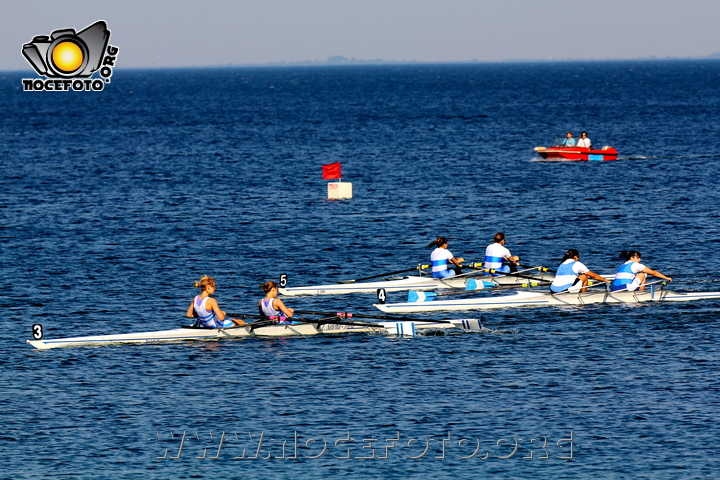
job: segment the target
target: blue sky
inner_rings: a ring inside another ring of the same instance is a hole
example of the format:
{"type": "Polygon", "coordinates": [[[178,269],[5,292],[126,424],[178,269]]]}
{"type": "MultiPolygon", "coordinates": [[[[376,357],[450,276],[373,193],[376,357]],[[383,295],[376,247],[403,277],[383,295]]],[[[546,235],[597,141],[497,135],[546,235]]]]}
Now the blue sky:
{"type": "Polygon", "coordinates": [[[629,59],[652,57],[703,57],[720,52],[720,0],[310,0],[128,0],[122,1],[0,0],[0,70],[24,70],[30,67],[20,53],[22,46],[36,35],[48,35],[54,30],[64,28],[82,29],[98,20],[106,20],[112,33],[110,43],[121,48],[117,67],[138,68],[261,64],[281,62],[324,61],[336,55],[363,60],[446,62],[566,59],[629,59]]]}

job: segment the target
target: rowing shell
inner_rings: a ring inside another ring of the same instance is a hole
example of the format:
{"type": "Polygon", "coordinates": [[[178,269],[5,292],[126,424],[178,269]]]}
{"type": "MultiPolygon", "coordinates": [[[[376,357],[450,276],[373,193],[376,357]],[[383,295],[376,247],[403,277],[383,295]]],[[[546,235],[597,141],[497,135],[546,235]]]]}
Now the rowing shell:
{"type": "Polygon", "coordinates": [[[413,335],[415,330],[458,328],[468,331],[479,331],[482,327],[477,319],[459,319],[441,322],[426,321],[410,322],[355,322],[350,325],[341,323],[329,323],[325,324],[307,323],[267,325],[253,329],[249,326],[243,326],[215,329],[192,327],[184,327],[170,330],[112,335],[89,336],[57,339],[27,340],[29,344],[38,349],[47,349],[63,347],[111,345],[128,344],[155,344],[188,341],[206,341],[257,336],[273,336],[277,337],[343,333],[372,333],[402,335],[413,335]]]}
{"type": "Polygon", "coordinates": [[[555,274],[528,272],[523,274],[498,276],[480,275],[451,277],[443,278],[434,278],[427,276],[410,276],[399,279],[349,284],[336,284],[279,288],[279,294],[287,296],[314,295],[328,295],[362,293],[376,293],[378,289],[383,289],[387,292],[392,292],[410,290],[424,291],[440,289],[466,289],[466,282],[470,278],[476,281],[492,282],[502,285],[513,285],[527,283],[529,279],[533,281],[552,281],[555,274]]]}
{"type": "Polygon", "coordinates": [[[595,291],[597,292],[552,294],[527,291],[519,292],[513,295],[491,296],[451,300],[437,300],[426,302],[417,302],[382,304],[374,304],[374,306],[384,312],[393,313],[413,313],[443,311],[459,311],[516,307],[578,305],[609,303],[637,303],[658,301],[667,302],[688,301],[720,298],[720,292],[702,292],[680,293],[669,290],[652,287],[646,290],[630,292],[626,291],[614,292],[595,291]]]}

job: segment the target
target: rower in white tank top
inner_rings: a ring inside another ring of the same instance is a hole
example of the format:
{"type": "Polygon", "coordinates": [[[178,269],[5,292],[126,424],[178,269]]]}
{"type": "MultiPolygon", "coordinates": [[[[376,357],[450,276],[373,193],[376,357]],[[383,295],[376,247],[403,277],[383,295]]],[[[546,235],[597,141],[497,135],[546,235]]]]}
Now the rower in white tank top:
{"type": "Polygon", "coordinates": [[[200,281],[194,282],[195,288],[201,288],[202,293],[194,298],[185,315],[189,318],[197,317],[200,326],[208,328],[224,328],[236,326],[245,325],[243,320],[226,318],[226,313],[220,309],[216,300],[210,296],[215,292],[216,288],[215,280],[211,277],[207,276],[203,276],[200,281]]]}
{"type": "Polygon", "coordinates": [[[264,291],[266,295],[264,299],[259,300],[258,305],[260,316],[270,318],[275,317],[279,318],[277,323],[295,323],[285,319],[293,317],[294,313],[294,310],[285,306],[281,299],[277,299],[278,291],[278,286],[274,281],[269,281],[264,284],[260,285],[260,289],[264,291]]]}

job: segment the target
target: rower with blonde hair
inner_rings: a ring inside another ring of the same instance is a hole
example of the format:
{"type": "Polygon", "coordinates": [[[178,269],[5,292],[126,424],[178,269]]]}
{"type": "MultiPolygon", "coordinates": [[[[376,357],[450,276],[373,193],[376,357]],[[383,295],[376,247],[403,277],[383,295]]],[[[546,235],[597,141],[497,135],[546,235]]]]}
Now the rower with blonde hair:
{"type": "Polygon", "coordinates": [[[210,297],[216,290],[216,282],[212,277],[204,276],[200,280],[194,282],[194,288],[201,288],[201,294],[195,297],[188,308],[186,316],[189,318],[193,318],[197,317],[200,326],[208,328],[224,328],[238,326],[247,324],[243,320],[226,318],[226,313],[220,309],[218,303],[214,298],[210,297]]]}

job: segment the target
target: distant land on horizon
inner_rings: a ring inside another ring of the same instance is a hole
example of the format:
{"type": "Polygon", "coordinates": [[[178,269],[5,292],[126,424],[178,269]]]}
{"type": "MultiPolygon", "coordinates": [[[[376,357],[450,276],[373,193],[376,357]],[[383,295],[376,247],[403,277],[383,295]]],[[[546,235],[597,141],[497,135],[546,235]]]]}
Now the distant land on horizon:
{"type": "Polygon", "coordinates": [[[655,56],[632,58],[628,59],[618,58],[597,59],[593,58],[555,58],[551,57],[544,59],[514,59],[490,61],[473,59],[464,61],[432,61],[402,60],[364,59],[350,58],[339,55],[332,56],[325,60],[286,61],[274,62],[239,64],[223,64],[201,67],[196,66],[178,67],[142,67],[146,68],[227,68],[250,67],[316,66],[355,65],[433,65],[456,64],[491,64],[516,63],[584,62],[614,62],[637,61],[711,60],[720,59],[720,51],[711,55],[695,57],[659,57],[655,56]]]}
{"type": "MultiPolygon", "coordinates": [[[[655,56],[632,58],[608,58],[604,59],[586,58],[558,58],[550,57],[543,59],[512,59],[491,61],[474,59],[463,61],[416,61],[371,59],[367,60],[354,58],[350,58],[339,55],[332,56],[324,60],[287,61],[256,63],[234,64],[236,63],[210,65],[164,66],[164,65],[137,67],[124,67],[129,70],[181,69],[222,68],[278,67],[305,66],[377,65],[439,65],[462,64],[494,64],[513,63],[590,62],[621,62],[644,61],[675,61],[698,60],[713,60],[720,59],[720,51],[706,56],[692,57],[659,57],[655,56]]],[[[28,69],[0,70],[4,72],[12,72],[33,71],[28,64],[28,69]]]]}

